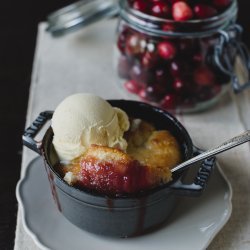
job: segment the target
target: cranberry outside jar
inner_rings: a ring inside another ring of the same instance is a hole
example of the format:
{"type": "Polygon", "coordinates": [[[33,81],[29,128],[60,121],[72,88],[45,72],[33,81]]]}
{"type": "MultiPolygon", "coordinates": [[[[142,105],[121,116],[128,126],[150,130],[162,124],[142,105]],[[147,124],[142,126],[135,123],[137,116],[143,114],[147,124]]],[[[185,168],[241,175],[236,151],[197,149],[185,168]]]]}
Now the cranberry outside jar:
{"type": "Polygon", "coordinates": [[[237,1],[217,1],[224,2],[224,6],[209,6],[202,3],[192,7],[191,12],[180,6],[176,8],[176,2],[186,5],[191,1],[175,1],[164,6],[158,3],[172,2],[159,0],[143,1],[135,1],[120,1],[120,16],[117,30],[116,53],[116,65],[119,77],[119,81],[125,90],[142,100],[175,112],[194,112],[206,109],[216,103],[225,92],[232,86],[235,92],[239,92],[249,86],[249,82],[243,85],[240,84],[234,70],[235,61],[238,56],[249,72],[249,55],[245,46],[240,42],[241,27],[236,24],[237,12],[237,1]],[[168,19],[161,17],[170,15],[168,19]],[[197,19],[191,19],[194,15],[197,19]]]}

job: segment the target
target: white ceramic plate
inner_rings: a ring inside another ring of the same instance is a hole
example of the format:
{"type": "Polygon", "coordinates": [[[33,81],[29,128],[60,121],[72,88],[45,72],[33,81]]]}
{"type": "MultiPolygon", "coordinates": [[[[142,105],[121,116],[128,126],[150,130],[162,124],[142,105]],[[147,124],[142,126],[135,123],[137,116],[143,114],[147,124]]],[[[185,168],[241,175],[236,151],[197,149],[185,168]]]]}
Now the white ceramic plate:
{"type": "Polygon", "coordinates": [[[105,249],[114,250],[153,250],[198,250],[205,249],[216,235],[221,229],[230,217],[232,207],[231,203],[232,191],[231,186],[218,166],[211,177],[208,187],[201,197],[192,198],[184,197],[180,200],[178,206],[164,227],[152,233],[138,237],[124,239],[103,237],[94,235],[81,230],[73,225],[58,212],[49,189],[49,185],[44,167],[42,158],[37,158],[30,163],[22,180],[19,181],[17,188],[17,199],[23,211],[23,221],[25,229],[39,247],[43,249],[64,250],[74,249],[75,250],[96,250],[105,249]]]}

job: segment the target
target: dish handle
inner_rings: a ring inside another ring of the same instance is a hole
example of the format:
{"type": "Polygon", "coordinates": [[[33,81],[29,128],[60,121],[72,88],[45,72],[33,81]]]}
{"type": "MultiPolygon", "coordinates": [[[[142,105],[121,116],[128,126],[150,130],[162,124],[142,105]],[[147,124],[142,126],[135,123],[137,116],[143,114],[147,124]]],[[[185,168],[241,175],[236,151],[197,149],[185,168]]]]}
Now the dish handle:
{"type": "Polygon", "coordinates": [[[53,112],[54,111],[43,111],[45,112],[41,112],[37,118],[35,120],[24,132],[24,133],[22,137],[23,144],[32,150],[41,155],[41,153],[40,149],[42,144],[41,141],[37,141],[34,139],[35,137],[40,131],[46,123],[46,122],[52,118],[53,112]]]}
{"type": "MultiPolygon", "coordinates": [[[[213,169],[215,165],[215,157],[211,157],[211,158],[204,160],[201,165],[193,181],[193,183],[189,184],[184,184],[182,178],[181,178],[170,187],[175,194],[177,195],[194,196],[198,196],[202,194],[202,193],[205,189],[208,182],[209,178],[212,173],[213,169]]],[[[194,148],[194,154],[199,154],[203,152],[203,151],[195,147],[194,148]]]]}

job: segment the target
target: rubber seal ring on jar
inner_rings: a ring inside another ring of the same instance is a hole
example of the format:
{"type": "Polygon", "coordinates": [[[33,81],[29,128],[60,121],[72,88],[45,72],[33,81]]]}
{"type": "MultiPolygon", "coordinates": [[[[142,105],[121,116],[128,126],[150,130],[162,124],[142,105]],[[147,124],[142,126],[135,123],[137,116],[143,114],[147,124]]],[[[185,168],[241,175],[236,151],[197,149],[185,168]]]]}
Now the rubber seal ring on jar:
{"type": "Polygon", "coordinates": [[[220,40],[218,44],[214,47],[214,51],[212,60],[214,65],[222,72],[230,77],[231,81],[232,87],[235,93],[239,93],[248,88],[250,88],[250,55],[246,45],[241,41],[241,34],[243,29],[240,25],[236,24],[230,26],[228,30],[219,31],[220,35],[220,40]],[[235,63],[237,59],[238,59],[244,69],[243,70],[246,74],[247,80],[242,84],[239,77],[235,71],[235,63]],[[235,56],[230,57],[231,53],[235,54],[235,56]]]}
{"type": "Polygon", "coordinates": [[[82,0],[77,2],[60,9],[48,15],[47,20],[48,23],[47,30],[49,32],[54,36],[61,36],[70,32],[89,25],[105,18],[109,18],[115,16],[119,13],[119,6],[117,0],[82,0]]]}

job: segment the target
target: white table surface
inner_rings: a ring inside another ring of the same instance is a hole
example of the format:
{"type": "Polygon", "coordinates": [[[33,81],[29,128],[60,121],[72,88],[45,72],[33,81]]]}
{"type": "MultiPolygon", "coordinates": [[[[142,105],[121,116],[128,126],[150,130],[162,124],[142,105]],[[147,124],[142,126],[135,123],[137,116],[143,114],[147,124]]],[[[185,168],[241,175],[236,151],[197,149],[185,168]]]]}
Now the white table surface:
{"type": "MultiPolygon", "coordinates": [[[[58,103],[68,95],[78,92],[91,92],[106,98],[127,98],[126,94],[117,86],[113,64],[114,35],[116,20],[109,20],[91,26],[83,30],[71,34],[62,38],[53,38],[45,31],[46,23],[40,24],[34,61],[32,83],[31,83],[26,125],[31,123],[42,110],[54,110],[58,103]]],[[[218,157],[220,163],[233,188],[233,212],[229,221],[209,246],[208,250],[250,250],[250,163],[249,144],[245,144],[218,157]]],[[[220,103],[213,108],[200,114],[184,115],[178,117],[187,129],[192,137],[194,144],[204,149],[217,145],[223,141],[250,128],[250,92],[248,91],[238,96],[230,94],[221,99],[220,103]]],[[[17,219],[15,250],[39,249],[23,229],[20,210],[19,208],[17,219]]],[[[22,165],[22,176],[26,166],[36,155],[24,147],[22,165]]]]}

